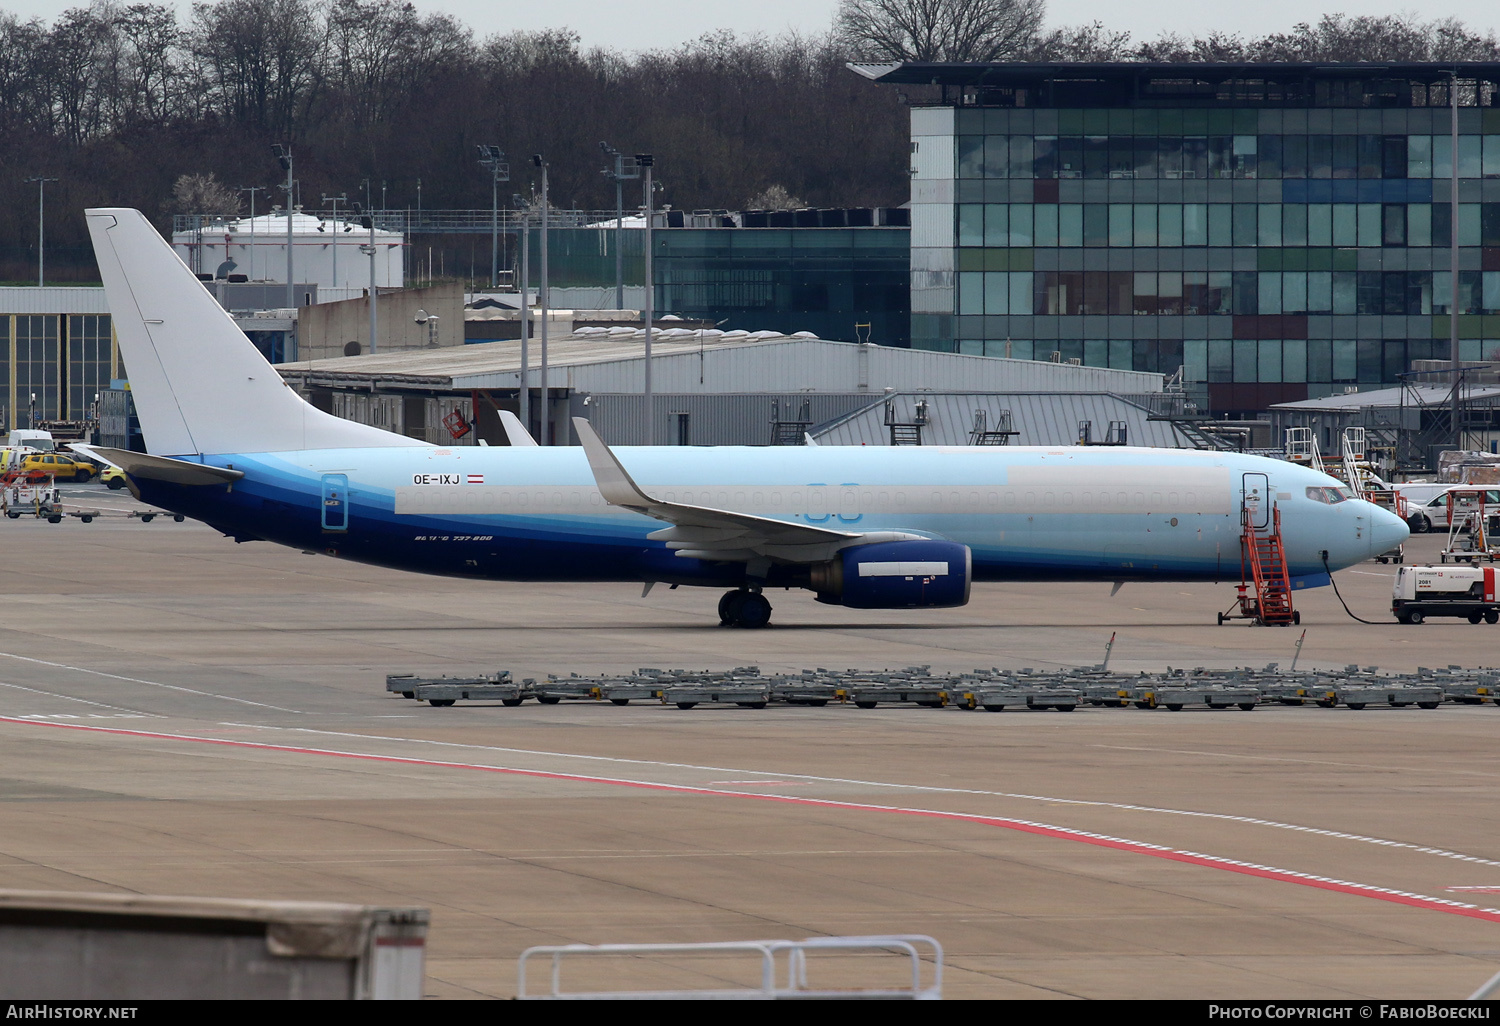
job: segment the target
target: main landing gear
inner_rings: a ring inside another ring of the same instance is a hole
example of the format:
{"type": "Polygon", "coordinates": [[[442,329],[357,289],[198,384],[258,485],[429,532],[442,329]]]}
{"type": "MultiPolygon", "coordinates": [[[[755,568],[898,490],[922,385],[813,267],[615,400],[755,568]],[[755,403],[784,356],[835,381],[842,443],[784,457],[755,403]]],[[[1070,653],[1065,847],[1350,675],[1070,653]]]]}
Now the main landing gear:
{"type": "Polygon", "coordinates": [[[758,590],[741,589],[724,593],[719,602],[718,609],[721,625],[753,629],[762,628],[768,625],[771,613],[771,604],[758,590]]]}

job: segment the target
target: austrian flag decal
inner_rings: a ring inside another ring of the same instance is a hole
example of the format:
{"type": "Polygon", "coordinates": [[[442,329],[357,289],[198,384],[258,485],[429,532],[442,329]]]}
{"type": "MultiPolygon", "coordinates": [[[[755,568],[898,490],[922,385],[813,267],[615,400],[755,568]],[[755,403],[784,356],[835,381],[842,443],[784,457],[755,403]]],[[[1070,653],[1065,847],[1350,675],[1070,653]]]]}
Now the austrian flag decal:
{"type": "Polygon", "coordinates": [[[481,485],[484,484],[484,476],[481,474],[467,474],[467,483],[472,485],[477,484],[481,485]]]}

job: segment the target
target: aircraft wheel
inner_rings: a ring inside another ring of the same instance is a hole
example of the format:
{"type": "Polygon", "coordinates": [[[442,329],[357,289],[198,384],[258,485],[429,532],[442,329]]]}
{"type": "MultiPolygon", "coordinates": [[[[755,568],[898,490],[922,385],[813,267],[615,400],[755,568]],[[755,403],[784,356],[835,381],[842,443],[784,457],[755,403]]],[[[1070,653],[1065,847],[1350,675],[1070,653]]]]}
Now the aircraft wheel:
{"type": "Polygon", "coordinates": [[[772,610],[769,601],[760,593],[743,593],[743,597],[739,600],[734,611],[736,626],[749,629],[763,628],[768,625],[772,610]]]}
{"type": "Polygon", "coordinates": [[[738,606],[745,592],[736,590],[726,592],[719,601],[718,610],[721,626],[730,626],[736,624],[738,606]]]}

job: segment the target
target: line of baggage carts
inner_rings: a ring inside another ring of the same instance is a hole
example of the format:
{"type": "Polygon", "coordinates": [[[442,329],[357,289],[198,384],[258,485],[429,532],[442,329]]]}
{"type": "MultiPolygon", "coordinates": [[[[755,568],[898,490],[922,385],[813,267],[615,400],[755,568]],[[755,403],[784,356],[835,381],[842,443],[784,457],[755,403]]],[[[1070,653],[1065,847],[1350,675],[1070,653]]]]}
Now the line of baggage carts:
{"type": "Polygon", "coordinates": [[[1338,671],[1281,671],[1272,663],[1263,669],[1171,669],[1133,674],[1101,670],[983,670],[943,673],[922,665],[899,670],[815,669],[793,674],[767,674],[752,665],[725,671],[642,669],[627,674],[514,679],[509,671],[471,677],[427,677],[410,674],[387,675],[386,691],[439,708],[461,701],[495,703],[514,708],[531,701],[546,705],[575,702],[615,704],[656,703],[689,710],[699,706],[733,706],[763,710],[767,705],[948,708],[997,712],[1020,709],[1071,711],[1084,704],[1104,708],[1253,710],[1262,705],[1362,709],[1372,706],[1436,708],[1445,702],[1500,705],[1500,668],[1420,668],[1414,673],[1380,674],[1378,667],[1348,666],[1338,671]]]}

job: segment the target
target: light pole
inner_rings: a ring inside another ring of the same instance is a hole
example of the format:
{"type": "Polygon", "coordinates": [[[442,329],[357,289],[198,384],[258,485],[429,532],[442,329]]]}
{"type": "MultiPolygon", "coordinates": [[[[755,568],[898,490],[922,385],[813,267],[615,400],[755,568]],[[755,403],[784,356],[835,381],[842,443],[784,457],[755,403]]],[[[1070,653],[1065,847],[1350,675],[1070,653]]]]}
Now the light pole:
{"type": "Polygon", "coordinates": [[[489,170],[492,175],[492,263],[490,285],[491,289],[498,288],[499,235],[498,228],[498,183],[509,181],[509,170],[503,151],[497,146],[479,144],[477,148],[479,152],[479,164],[489,170]]]}
{"type": "Polygon", "coordinates": [[[518,391],[519,415],[526,430],[530,433],[529,350],[530,327],[529,306],[529,230],[530,208],[521,195],[513,195],[513,203],[523,216],[520,237],[520,324],[521,358],[520,387],[518,391]]]}
{"type": "Polygon", "coordinates": [[[44,244],[45,240],[44,219],[44,189],[47,182],[55,183],[60,180],[55,177],[35,177],[26,180],[27,184],[34,183],[38,184],[39,193],[38,202],[38,229],[39,233],[38,258],[38,287],[44,287],[44,244]]]}
{"type": "Polygon", "coordinates": [[[548,165],[539,153],[532,156],[534,165],[541,170],[542,182],[541,197],[540,255],[541,265],[539,289],[541,364],[540,393],[541,410],[539,443],[543,446],[550,444],[550,411],[548,347],[549,271],[548,241],[549,229],[548,165]]]}
{"type": "Polygon", "coordinates": [[[613,166],[604,168],[603,174],[615,182],[617,216],[615,250],[616,309],[623,309],[623,182],[640,178],[639,165],[633,163],[627,167],[625,156],[611,147],[605,142],[601,141],[600,146],[606,158],[612,161],[613,166]]]}
{"type": "Polygon", "coordinates": [[[255,281],[254,265],[255,253],[255,193],[262,191],[270,192],[270,187],[239,187],[236,192],[248,192],[250,196],[250,256],[248,280],[255,281]]]}
{"type": "Polygon", "coordinates": [[[339,236],[340,232],[338,216],[338,203],[347,201],[346,193],[335,196],[330,196],[323,194],[320,201],[325,205],[331,204],[333,209],[333,225],[332,284],[334,288],[339,288],[339,282],[337,274],[337,261],[339,236]]]}
{"type": "Polygon", "coordinates": [[[375,243],[375,233],[373,211],[364,211],[360,204],[354,203],[353,208],[356,215],[363,213],[363,220],[369,229],[369,243],[360,247],[361,252],[369,257],[369,284],[368,297],[369,319],[369,353],[376,353],[378,320],[377,306],[376,265],[377,249],[375,243]]]}
{"type": "Polygon", "coordinates": [[[652,377],[652,334],[654,314],[654,285],[652,267],[654,204],[652,180],[653,154],[636,154],[636,163],[643,170],[645,205],[644,268],[645,285],[644,324],[644,399],[646,421],[645,446],[654,445],[654,424],[652,377]]]}
{"type": "Polygon", "coordinates": [[[287,238],[287,259],[286,304],[289,309],[295,309],[294,286],[293,238],[294,193],[293,160],[291,147],[280,144],[273,144],[273,152],[283,169],[287,172],[286,190],[287,238]]]}

